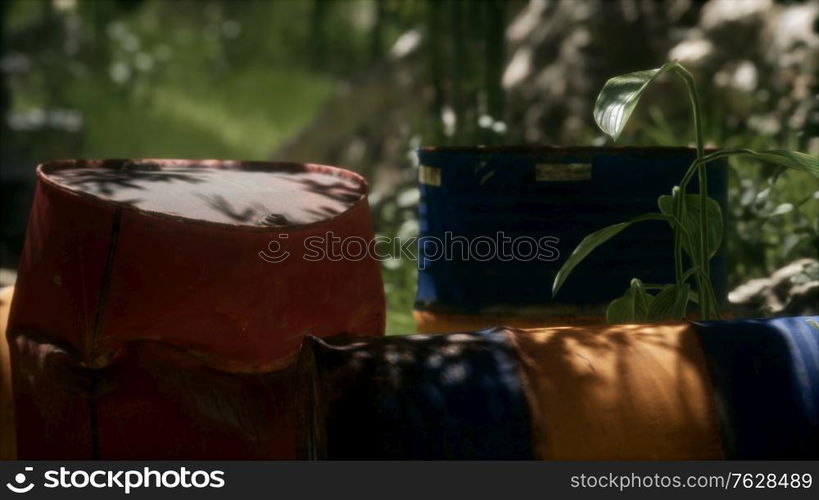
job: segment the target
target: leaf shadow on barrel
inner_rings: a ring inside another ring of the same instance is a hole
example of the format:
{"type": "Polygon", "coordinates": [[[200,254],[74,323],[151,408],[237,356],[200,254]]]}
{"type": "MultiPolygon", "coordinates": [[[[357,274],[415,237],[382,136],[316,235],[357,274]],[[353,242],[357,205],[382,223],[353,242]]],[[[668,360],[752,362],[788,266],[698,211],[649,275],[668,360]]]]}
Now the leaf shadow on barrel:
{"type": "Polygon", "coordinates": [[[305,191],[321,195],[345,204],[352,204],[361,197],[362,193],[361,189],[351,190],[351,182],[336,181],[328,183],[322,183],[308,177],[298,179],[305,191]]]}
{"type": "MultiPolygon", "coordinates": [[[[182,167],[164,168],[158,163],[152,162],[136,162],[117,160],[103,161],[98,168],[87,167],[65,170],[58,170],[60,183],[86,192],[105,197],[114,197],[120,190],[132,190],[145,191],[150,183],[166,183],[181,182],[196,184],[204,182],[206,178],[201,174],[207,169],[203,166],[191,165],[182,167]]],[[[140,203],[141,199],[115,200],[121,204],[134,205],[140,203]]]]}
{"type": "MultiPolygon", "coordinates": [[[[285,164],[280,172],[278,165],[276,171],[252,165],[242,166],[242,170],[257,172],[270,172],[274,174],[286,172],[287,176],[278,178],[278,182],[293,184],[284,194],[271,190],[270,197],[281,196],[278,200],[270,199],[270,206],[266,205],[267,200],[262,196],[250,202],[237,197],[231,200],[219,194],[196,193],[196,196],[205,201],[208,207],[222,214],[229,220],[239,223],[254,223],[265,226],[277,227],[296,226],[309,221],[322,221],[343,213],[363,195],[360,189],[353,189],[355,185],[350,182],[338,181],[323,183],[310,178],[310,172],[296,165],[285,164]],[[300,192],[316,195],[306,199],[307,204],[296,208],[280,205],[285,200],[300,196],[300,192]],[[272,210],[268,207],[279,205],[279,209],[272,210]]],[[[329,174],[323,178],[333,179],[329,174]]]]}
{"type": "Polygon", "coordinates": [[[267,208],[259,202],[253,202],[247,205],[244,209],[236,208],[222,195],[209,195],[197,193],[196,196],[203,200],[210,208],[221,213],[227,218],[236,222],[248,222],[259,219],[268,212],[267,208]]]}

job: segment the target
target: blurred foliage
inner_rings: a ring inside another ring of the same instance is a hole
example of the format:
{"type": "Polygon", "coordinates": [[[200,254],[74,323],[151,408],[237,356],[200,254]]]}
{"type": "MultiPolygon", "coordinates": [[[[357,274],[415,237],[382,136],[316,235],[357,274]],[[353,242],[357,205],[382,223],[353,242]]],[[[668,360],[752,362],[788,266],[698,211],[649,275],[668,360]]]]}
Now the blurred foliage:
{"type": "Polygon", "coordinates": [[[280,141],[307,122],[332,89],[332,79],[326,73],[314,74],[293,58],[292,44],[309,44],[309,27],[284,21],[297,9],[308,10],[309,5],[299,1],[287,6],[276,2],[243,2],[240,10],[231,2],[171,2],[125,1],[57,2],[18,0],[11,3],[4,31],[9,48],[14,51],[20,71],[11,74],[12,116],[22,117],[36,109],[70,108],[79,112],[83,121],[81,150],[62,153],[93,157],[153,155],[158,156],[222,157],[264,159],[280,141]],[[264,57],[243,57],[256,51],[264,57]],[[282,19],[272,28],[269,19],[282,19]]]}

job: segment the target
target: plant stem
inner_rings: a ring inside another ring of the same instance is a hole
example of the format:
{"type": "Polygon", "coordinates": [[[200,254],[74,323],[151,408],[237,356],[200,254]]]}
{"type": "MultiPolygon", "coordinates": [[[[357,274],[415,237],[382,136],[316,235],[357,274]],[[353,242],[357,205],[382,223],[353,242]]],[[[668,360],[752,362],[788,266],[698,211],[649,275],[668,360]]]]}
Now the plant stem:
{"type": "Polygon", "coordinates": [[[685,191],[694,173],[698,172],[698,168],[716,160],[734,155],[755,154],[754,150],[746,149],[723,149],[706,155],[702,158],[698,159],[693,162],[684,176],[680,184],[681,189],[685,191]]]}
{"type": "MultiPolygon", "coordinates": [[[[674,257],[676,284],[681,286],[683,279],[682,244],[681,232],[677,231],[674,231],[674,257]]],[[[675,186],[672,190],[672,195],[674,216],[681,222],[683,219],[683,212],[684,200],[679,186],[675,186]]]]}
{"type": "Polygon", "coordinates": [[[721,319],[721,315],[719,309],[719,305],[709,276],[704,281],[706,288],[708,299],[713,309],[710,319],[721,319]]]}
{"type": "MultiPolygon", "coordinates": [[[[696,139],[697,159],[697,169],[699,184],[700,218],[699,245],[699,263],[703,271],[703,275],[698,281],[698,285],[701,295],[705,296],[705,286],[710,287],[710,281],[707,285],[702,282],[710,279],[709,251],[708,247],[707,202],[708,195],[707,184],[707,175],[705,167],[701,160],[705,157],[704,146],[704,139],[701,108],[694,78],[685,68],[678,64],[674,66],[674,70],[682,79],[686,86],[691,104],[696,139]]],[[[711,319],[711,306],[717,306],[710,300],[700,300],[700,314],[702,319],[711,319]]]]}

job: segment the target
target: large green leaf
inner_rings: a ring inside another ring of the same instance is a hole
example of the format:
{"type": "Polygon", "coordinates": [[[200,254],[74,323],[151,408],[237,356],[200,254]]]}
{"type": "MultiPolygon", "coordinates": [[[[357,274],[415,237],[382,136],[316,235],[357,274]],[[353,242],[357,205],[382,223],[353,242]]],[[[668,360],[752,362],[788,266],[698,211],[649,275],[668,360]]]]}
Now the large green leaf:
{"type": "MultiPolygon", "coordinates": [[[[682,223],[686,230],[688,237],[683,237],[682,244],[684,250],[695,263],[699,257],[700,242],[699,238],[700,218],[700,204],[699,195],[693,194],[688,194],[684,196],[685,206],[682,223]]],[[[709,259],[716,254],[720,246],[723,235],[723,217],[719,203],[709,197],[706,204],[708,229],[707,242],[709,259]]],[[[669,195],[661,195],[658,199],[658,205],[662,214],[673,215],[673,197],[669,195]]]]}
{"type": "Polygon", "coordinates": [[[663,321],[684,319],[686,314],[687,306],[689,299],[690,287],[686,282],[679,285],[666,285],[653,299],[648,310],[646,319],[649,321],[663,321]]]}
{"type": "Polygon", "coordinates": [[[644,322],[655,298],[646,291],[641,281],[635,278],[631,282],[629,289],[625,292],[623,296],[612,301],[609,305],[606,312],[608,324],[637,323],[644,322]]]}
{"type": "Polygon", "coordinates": [[[670,221],[671,217],[665,214],[653,213],[643,215],[633,218],[625,222],[612,225],[599,230],[586,236],[578,245],[566,261],[565,261],[555,277],[552,288],[553,296],[555,296],[575,267],[595,249],[633,224],[639,222],[650,220],[663,220],[670,221]]]}
{"type": "Polygon", "coordinates": [[[670,62],[659,68],[640,71],[614,77],[607,81],[597,97],[594,108],[594,118],[599,127],[614,140],[618,138],[632,113],[642,94],[649,84],[657,78],[675,67],[678,63],[670,62]]]}

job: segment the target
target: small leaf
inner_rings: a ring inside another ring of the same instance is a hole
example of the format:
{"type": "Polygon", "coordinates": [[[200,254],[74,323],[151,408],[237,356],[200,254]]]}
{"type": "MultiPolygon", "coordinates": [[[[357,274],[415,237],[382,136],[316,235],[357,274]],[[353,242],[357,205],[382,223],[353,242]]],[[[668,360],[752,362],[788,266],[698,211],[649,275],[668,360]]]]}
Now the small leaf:
{"type": "Polygon", "coordinates": [[[634,312],[634,301],[633,294],[630,289],[621,297],[613,300],[609,305],[606,311],[607,322],[611,324],[634,323],[633,318],[634,312]]]}
{"type": "MultiPolygon", "coordinates": [[[[683,238],[683,248],[695,263],[699,257],[699,250],[700,206],[699,195],[693,194],[688,194],[684,197],[685,207],[682,224],[686,229],[689,238],[683,238]]],[[[719,203],[708,197],[707,206],[708,232],[707,237],[708,253],[709,257],[713,257],[719,249],[723,235],[723,218],[719,203]]],[[[673,197],[669,195],[661,195],[658,199],[658,205],[662,214],[673,215],[673,197]]]]}
{"type": "Polygon", "coordinates": [[[566,261],[565,261],[555,277],[552,288],[552,295],[556,295],[558,291],[576,266],[592,252],[596,248],[621,232],[632,224],[648,220],[667,220],[672,219],[666,215],[657,213],[649,213],[631,219],[625,222],[612,225],[599,230],[586,236],[578,245],[566,261]]]}
{"type": "Polygon", "coordinates": [[[670,62],[659,68],[631,73],[614,77],[608,80],[598,95],[594,108],[594,118],[599,127],[614,140],[618,138],[646,87],[657,78],[677,65],[675,62],[670,62]]]}
{"type": "Polygon", "coordinates": [[[652,295],[646,292],[640,280],[635,278],[631,282],[630,286],[626,291],[623,296],[612,301],[609,305],[606,313],[608,324],[636,323],[645,322],[648,311],[652,304],[654,299],[652,295]]]}
{"type": "Polygon", "coordinates": [[[625,222],[606,227],[588,235],[577,246],[558,272],[553,283],[552,291],[554,296],[575,267],[596,248],[624,230],[631,224],[625,222]]]}
{"type": "Polygon", "coordinates": [[[652,321],[663,321],[684,319],[686,314],[687,306],[689,299],[690,287],[686,282],[679,285],[668,285],[661,290],[654,298],[648,310],[647,316],[647,320],[652,321]]]}
{"type": "Polygon", "coordinates": [[[633,278],[629,286],[634,290],[635,302],[635,307],[634,311],[635,315],[635,320],[641,321],[645,319],[647,316],[648,311],[653,302],[654,296],[648,293],[640,280],[636,278],[633,278]]]}

